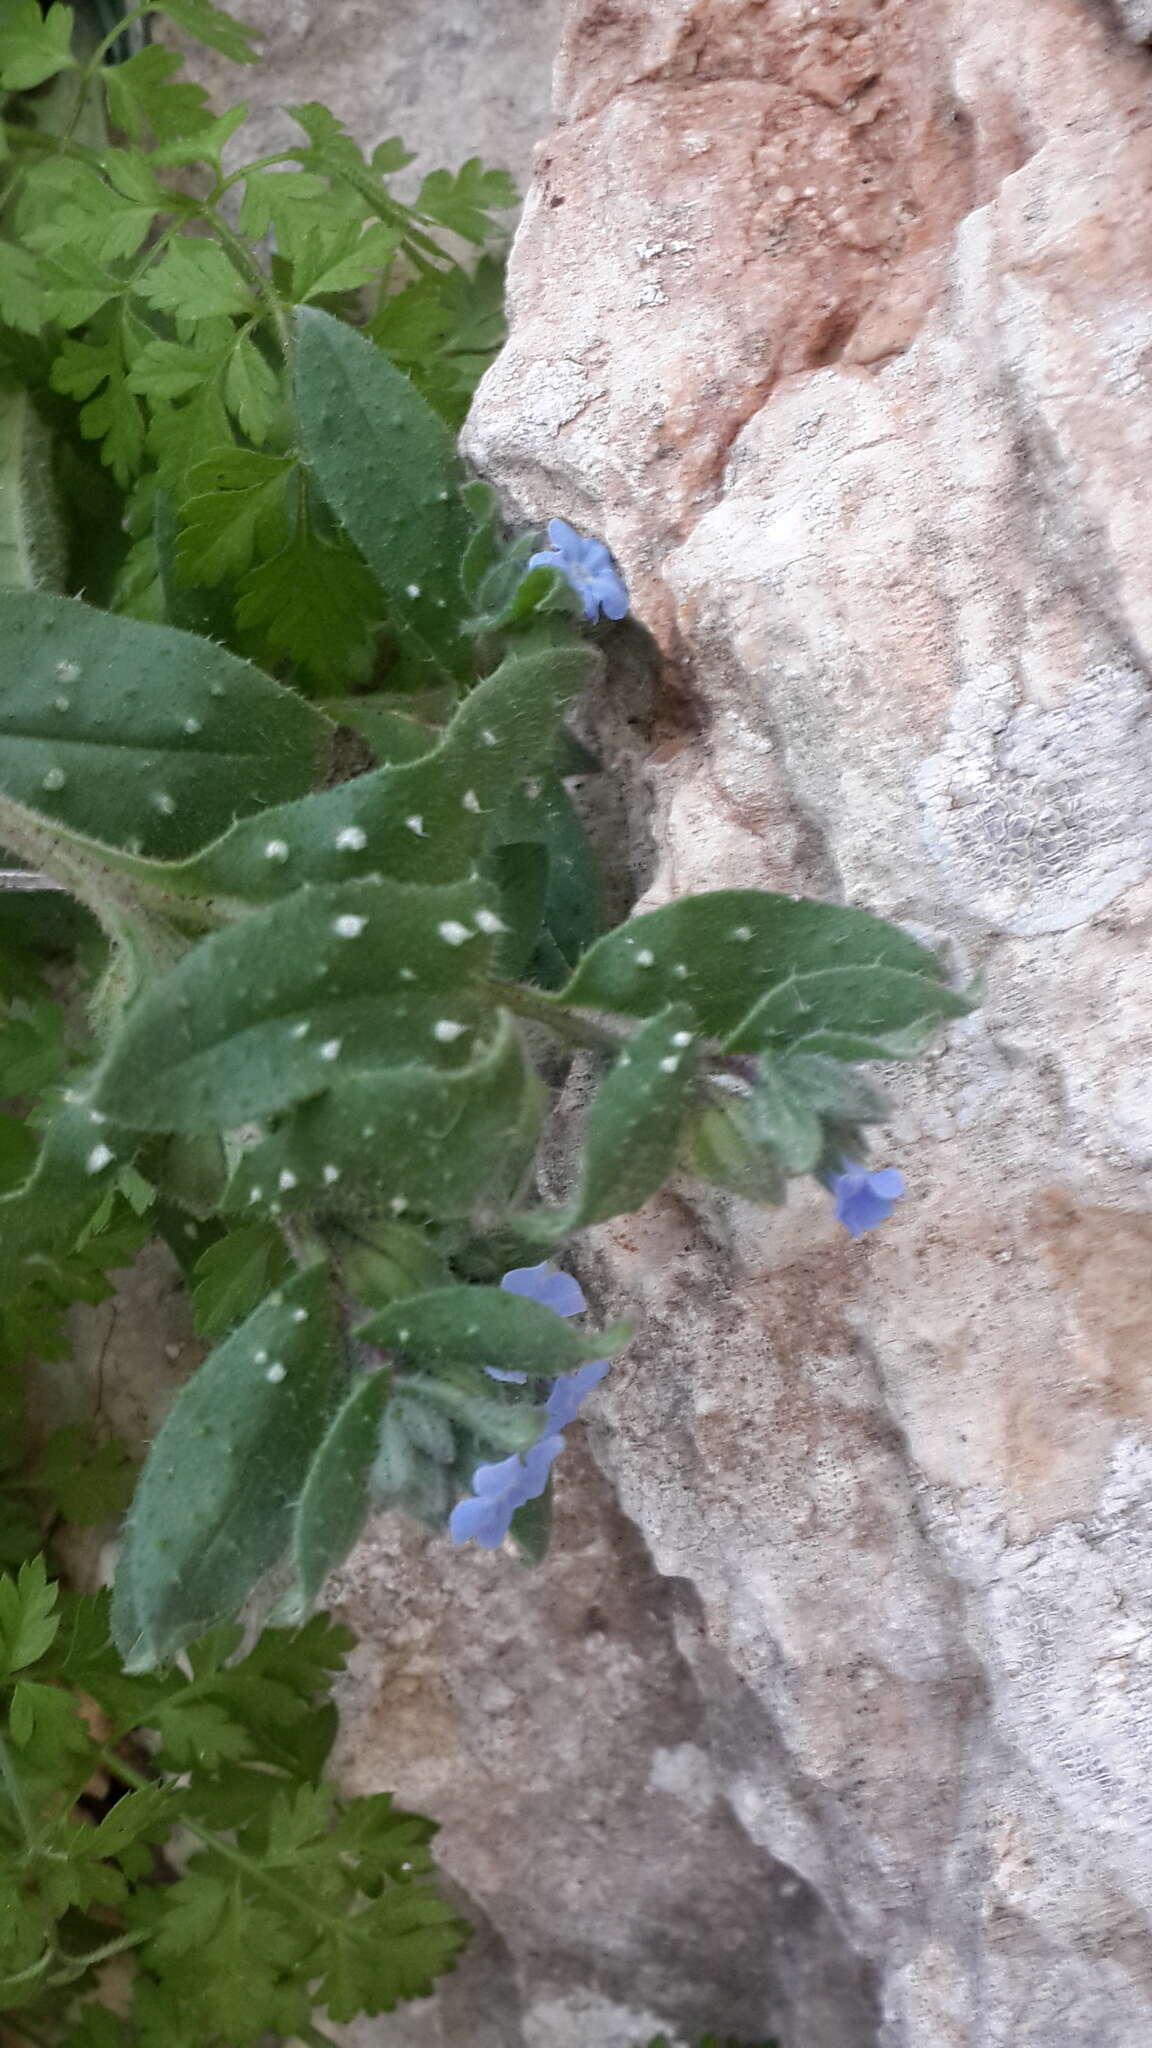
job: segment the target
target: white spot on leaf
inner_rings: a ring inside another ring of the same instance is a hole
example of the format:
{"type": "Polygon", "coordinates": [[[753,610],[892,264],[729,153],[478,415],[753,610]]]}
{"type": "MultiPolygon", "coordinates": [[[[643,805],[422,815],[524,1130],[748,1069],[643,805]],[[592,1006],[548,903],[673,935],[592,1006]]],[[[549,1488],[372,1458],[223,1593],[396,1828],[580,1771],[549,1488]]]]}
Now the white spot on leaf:
{"type": "Polygon", "coordinates": [[[336,835],[335,844],[337,849],[359,851],[367,846],[367,836],[365,831],[357,825],[350,825],[341,829],[336,835]]]}
{"type": "Polygon", "coordinates": [[[282,1382],[286,1376],[286,1368],[282,1362],[277,1361],[271,1364],[267,1369],[264,1375],[266,1381],[275,1384],[282,1382]]]}
{"type": "Polygon", "coordinates": [[[456,920],[447,920],[440,923],[437,927],[439,937],[446,943],[453,946],[458,946],[466,942],[473,934],[467,926],[456,920]]]}
{"type": "Polygon", "coordinates": [[[319,1057],[326,1061],[335,1061],[339,1056],[343,1042],[339,1039],[332,1039],[323,1043],[319,1048],[319,1057]]]}
{"type": "Polygon", "coordinates": [[[337,935],[346,938],[354,938],[360,935],[365,928],[368,921],[365,916],[353,914],[342,914],[335,919],[332,928],[337,935]]]}
{"type": "Polygon", "coordinates": [[[443,1019],[438,1021],[434,1024],[433,1035],[438,1042],[449,1043],[462,1036],[468,1027],[454,1020],[443,1019]]]}
{"type": "Polygon", "coordinates": [[[89,1174],[98,1174],[113,1161],[114,1155],[112,1151],[106,1144],[101,1143],[92,1148],[86,1158],[86,1169],[89,1174]]]}
{"type": "Polygon", "coordinates": [[[283,862],[289,858],[289,848],[287,843],[280,839],[272,839],[266,843],[263,850],[265,858],[274,862],[283,862]]]}

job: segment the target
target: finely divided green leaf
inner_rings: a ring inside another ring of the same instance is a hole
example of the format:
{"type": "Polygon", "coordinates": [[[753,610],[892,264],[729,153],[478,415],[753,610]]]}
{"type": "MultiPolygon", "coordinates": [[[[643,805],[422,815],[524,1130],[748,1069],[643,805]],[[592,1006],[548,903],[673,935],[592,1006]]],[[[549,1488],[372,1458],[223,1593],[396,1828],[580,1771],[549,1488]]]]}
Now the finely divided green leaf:
{"type": "Polygon", "coordinates": [[[198,1335],[213,1342],[252,1313],[266,1293],[285,1278],[292,1265],[281,1233],[272,1224],[261,1222],[239,1228],[220,1238],[201,1255],[195,1267],[192,1303],[198,1335]]]}
{"type": "Polygon", "coordinates": [[[506,171],[485,168],[480,158],[474,157],[467,160],[456,173],[441,169],[430,173],[423,179],[416,208],[430,219],[478,245],[490,238],[496,225],[490,218],[491,212],[510,209],[518,204],[519,194],[513,181],[506,171]]]}
{"type": "Polygon", "coordinates": [[[156,10],[164,14],[189,36],[235,62],[248,63],[257,61],[258,53],[252,42],[263,32],[249,27],[209,0],[155,0],[156,10]]]}
{"type": "Polygon", "coordinates": [[[211,1623],[235,1612],[259,1577],[276,1562],[289,1538],[292,1511],[333,1399],[335,1367],[330,1294],[324,1268],[312,1268],[271,1297],[211,1355],[176,1401],[153,1444],[127,1521],[112,1610],[113,1636],[129,1670],[144,1670],[167,1660],[211,1623]]]}
{"type": "Polygon", "coordinates": [[[348,1072],[386,1064],[465,1065],[485,1010],[478,982],[486,970],[491,943],[475,922],[485,900],[477,885],[430,889],[366,879],[342,887],[309,888],[204,940],[132,1007],[96,1081],[96,1101],[114,1117],[125,1103],[138,1129],[190,1131],[233,1128],[317,1094],[348,1072]]]}
{"type": "Polygon", "coordinates": [[[55,1612],[58,1590],[57,1584],[48,1582],[43,1557],[37,1557],[23,1566],[16,1578],[0,1577],[0,1679],[36,1663],[54,1641],[60,1620],[55,1612]]]}
{"type": "Polygon", "coordinates": [[[171,83],[183,65],[180,56],[157,45],[142,49],[122,63],[104,67],[101,74],[105,91],[110,125],[121,129],[139,144],[153,138],[158,142],[173,140],[208,125],[212,118],[204,88],[190,82],[171,83]]]}
{"type": "Polygon", "coordinates": [[[76,64],[70,50],[73,22],[72,8],[59,4],[52,4],[43,15],[37,0],[7,0],[0,22],[0,87],[9,92],[23,92],[35,87],[76,64]]]}
{"type": "Polygon", "coordinates": [[[213,838],[237,816],[304,790],[312,780],[326,723],[319,713],[233,654],[178,630],[111,616],[72,599],[33,593],[0,593],[0,659],[6,679],[0,702],[0,791],[57,825],[115,846],[137,846],[148,855],[174,859],[213,838]]]}

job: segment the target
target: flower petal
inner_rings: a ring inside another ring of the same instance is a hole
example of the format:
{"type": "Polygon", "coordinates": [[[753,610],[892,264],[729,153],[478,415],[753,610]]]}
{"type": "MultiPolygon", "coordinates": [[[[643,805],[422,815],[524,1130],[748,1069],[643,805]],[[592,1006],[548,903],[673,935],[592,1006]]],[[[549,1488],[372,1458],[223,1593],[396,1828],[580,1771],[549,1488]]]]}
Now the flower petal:
{"type": "Polygon", "coordinates": [[[504,1275],[500,1283],[502,1289],[531,1299],[565,1317],[579,1314],[587,1308],[587,1302],[577,1281],[570,1275],[554,1270],[547,1261],[535,1266],[512,1269],[504,1275]]]}
{"type": "Polygon", "coordinates": [[[590,1392],[606,1375],[610,1368],[610,1361],[606,1359],[588,1362],[574,1371],[556,1378],[546,1404],[546,1412],[554,1429],[563,1429],[572,1421],[590,1392]]]}
{"type": "Polygon", "coordinates": [[[502,1497],[496,1500],[478,1499],[465,1499],[458,1503],[451,1513],[448,1526],[453,1541],[458,1544],[471,1540],[488,1549],[497,1549],[507,1536],[514,1508],[502,1497]]]}
{"type": "Polygon", "coordinates": [[[475,1493],[487,1496],[494,1496],[502,1493],[515,1483],[520,1461],[516,1453],[497,1463],[479,1465],[474,1470],[471,1483],[475,1493]]]}

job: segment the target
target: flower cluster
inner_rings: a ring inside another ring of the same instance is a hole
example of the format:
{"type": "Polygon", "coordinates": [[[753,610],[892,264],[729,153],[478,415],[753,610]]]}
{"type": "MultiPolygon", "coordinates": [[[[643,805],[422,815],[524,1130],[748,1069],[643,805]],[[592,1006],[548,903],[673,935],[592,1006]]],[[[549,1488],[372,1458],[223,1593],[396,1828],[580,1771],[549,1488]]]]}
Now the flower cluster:
{"type": "Polygon", "coordinates": [[[625,618],[629,608],[628,592],[607,546],[601,541],[581,536],[562,519],[551,519],[547,529],[551,547],[533,554],[527,563],[528,568],[546,567],[557,570],[581,599],[586,620],[595,621],[601,613],[611,621],[625,618]]]}
{"type": "MultiPolygon", "coordinates": [[[[546,1422],[540,1438],[529,1450],[495,1463],[477,1466],[472,1477],[474,1496],[458,1503],[450,1516],[449,1529],[455,1543],[473,1540],[486,1548],[497,1549],[506,1537],[515,1510],[544,1492],[553,1462],[566,1443],[562,1431],[573,1420],[588,1393],[608,1373],[609,1360],[595,1360],[555,1379],[546,1404],[546,1422]]],[[[588,1304],[574,1277],[552,1269],[546,1264],[510,1270],[500,1283],[505,1290],[529,1297],[564,1317],[580,1314],[588,1304]]],[[[488,1368],[491,1378],[522,1383],[527,1375],[488,1368]]]]}

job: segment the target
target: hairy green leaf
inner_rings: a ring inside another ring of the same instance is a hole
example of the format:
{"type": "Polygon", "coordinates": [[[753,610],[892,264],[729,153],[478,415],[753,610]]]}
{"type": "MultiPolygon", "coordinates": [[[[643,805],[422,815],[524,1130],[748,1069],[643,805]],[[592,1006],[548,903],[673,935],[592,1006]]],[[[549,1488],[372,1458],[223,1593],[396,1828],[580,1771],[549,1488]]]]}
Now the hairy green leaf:
{"type": "Polygon", "coordinates": [[[922,983],[923,1014],[959,1014],[971,1005],[948,989],[937,957],[897,928],[864,911],[760,892],[731,890],[700,895],[636,917],[594,944],[561,996],[566,1005],[607,1009],[640,1016],[653,1015],[675,1000],[689,1004],[701,1029],[710,1034],[734,1034],[760,999],[800,975],[833,968],[893,971],[922,983]]]}
{"type": "Polygon", "coordinates": [[[459,632],[459,563],[469,538],[469,522],[458,492],[463,475],[450,432],[396,367],[366,340],[316,308],[299,312],[296,401],[300,432],[307,460],[327,501],[363,555],[388,600],[389,616],[412,658],[432,681],[469,673],[472,665],[471,646],[459,632]]]}
{"type": "Polygon", "coordinates": [[[685,1112],[695,1092],[697,1057],[692,1011],[686,1004],[674,1005],[647,1023],[619,1054],[597,1092],[585,1126],[583,1176],[573,1215],[566,1227],[587,1226],[636,1209],[657,1190],[674,1170],[685,1112]]]}
{"type": "Polygon", "coordinates": [[[7,681],[0,707],[0,792],[55,824],[115,846],[132,846],[159,857],[176,858],[213,838],[236,817],[309,786],[326,723],[315,710],[227,651],[174,629],[115,618],[72,599],[33,593],[0,593],[0,654],[7,681]]]}
{"type": "Polygon", "coordinates": [[[293,1562],[297,1583],[296,1605],[300,1614],[306,1614],[321,1592],[325,1579],[350,1551],[361,1530],[369,1505],[368,1475],[377,1451],[381,1413],[390,1391],[390,1375],[380,1371],[360,1379],[346,1397],[317,1450],[305,1480],[296,1511],[292,1539],[293,1562]]]}
{"type": "Polygon", "coordinates": [[[492,812],[519,776],[550,759],[562,710],[594,672],[598,658],[591,649],[573,647],[542,655],[513,655],[464,700],[436,749],[409,763],[376,771],[240,824],[188,869],[183,886],[259,901],[286,895],[304,882],[329,881],[359,874],[384,873],[402,880],[443,881],[469,873],[482,847],[492,812]],[[283,846],[284,854],[269,859],[268,844],[283,846]]]}
{"type": "Polygon", "coordinates": [[[530,1376],[555,1376],[590,1360],[616,1355],[629,1340],[626,1325],[600,1332],[581,1330],[533,1300],[493,1287],[454,1287],[409,1297],[392,1305],[361,1326],[358,1335],[395,1352],[423,1371],[454,1364],[525,1372],[530,1376]]]}
{"type": "Polygon", "coordinates": [[[301,1274],[268,1300],[211,1355],[179,1397],[153,1443],[128,1517],[112,1607],[113,1636],[129,1670],[146,1670],[167,1660],[211,1623],[234,1612],[260,1576],[278,1559],[290,1535],[292,1510],[333,1398],[335,1366],[330,1293],[322,1267],[301,1274]]]}
{"type": "Polygon", "coordinates": [[[308,888],[208,938],[142,995],[130,1012],[96,1082],[96,1101],[115,1118],[127,1103],[136,1128],[189,1131],[233,1128],[319,1093],[347,1073],[384,1064],[458,1066],[468,1061],[485,1011],[480,984],[491,945],[475,921],[485,899],[476,885],[426,889],[376,879],[327,888],[308,888]]]}
{"type": "Polygon", "coordinates": [[[41,420],[27,391],[5,378],[0,378],[0,588],[63,588],[66,564],[66,538],[57,500],[51,435],[41,420]]]}
{"type": "Polygon", "coordinates": [[[852,1060],[909,1057],[925,1048],[942,1018],[965,1016],[974,1006],[974,996],[914,971],[878,964],[798,969],[766,993],[725,1042],[727,1051],[759,1052],[799,1045],[806,1052],[852,1060]]]}
{"type": "Polygon", "coordinates": [[[229,1191],[229,1206],[239,1210],[267,1204],[289,1211],[321,1200],[391,1207],[394,1214],[425,1211],[444,1217],[466,1215],[482,1197],[513,1196],[531,1160],[544,1106],[543,1089],[525,1058],[516,1028],[506,1016],[492,1040],[477,1046],[475,1059],[451,1072],[424,1065],[370,1067],[338,1079],[328,1091],[302,1104],[278,1131],[244,1155],[229,1191]]]}

